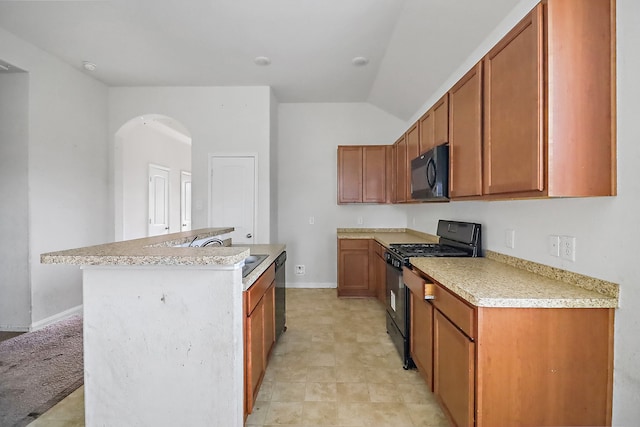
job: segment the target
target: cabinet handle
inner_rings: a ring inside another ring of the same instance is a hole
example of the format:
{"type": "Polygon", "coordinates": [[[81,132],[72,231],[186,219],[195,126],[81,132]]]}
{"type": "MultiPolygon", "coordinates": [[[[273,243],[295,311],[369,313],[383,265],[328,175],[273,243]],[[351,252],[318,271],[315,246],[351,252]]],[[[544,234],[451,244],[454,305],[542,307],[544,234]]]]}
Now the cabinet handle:
{"type": "Polygon", "coordinates": [[[247,233],[246,238],[252,238],[252,234],[251,233],[247,233]]]}
{"type": "Polygon", "coordinates": [[[431,283],[425,283],[424,288],[425,292],[424,299],[427,300],[434,300],[435,298],[435,285],[431,283]]]}

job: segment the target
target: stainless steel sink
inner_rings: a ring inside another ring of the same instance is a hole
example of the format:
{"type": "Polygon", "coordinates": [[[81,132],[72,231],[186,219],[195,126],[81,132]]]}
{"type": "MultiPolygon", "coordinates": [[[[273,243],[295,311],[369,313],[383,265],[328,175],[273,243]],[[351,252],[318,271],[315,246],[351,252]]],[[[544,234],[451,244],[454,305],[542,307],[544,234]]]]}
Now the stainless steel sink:
{"type": "Polygon", "coordinates": [[[270,255],[259,254],[251,255],[245,258],[245,263],[242,269],[242,277],[244,278],[249,274],[270,255]]]}

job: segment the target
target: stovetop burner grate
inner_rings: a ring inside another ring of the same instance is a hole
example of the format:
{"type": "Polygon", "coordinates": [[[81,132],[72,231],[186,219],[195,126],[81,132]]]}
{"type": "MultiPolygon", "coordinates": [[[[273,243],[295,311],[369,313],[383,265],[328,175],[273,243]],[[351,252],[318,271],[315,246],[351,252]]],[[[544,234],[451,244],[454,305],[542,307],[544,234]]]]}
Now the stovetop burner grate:
{"type": "Polygon", "coordinates": [[[469,256],[468,253],[460,249],[450,246],[432,243],[433,244],[394,244],[390,245],[390,250],[394,252],[403,258],[416,257],[443,256],[469,256]]]}

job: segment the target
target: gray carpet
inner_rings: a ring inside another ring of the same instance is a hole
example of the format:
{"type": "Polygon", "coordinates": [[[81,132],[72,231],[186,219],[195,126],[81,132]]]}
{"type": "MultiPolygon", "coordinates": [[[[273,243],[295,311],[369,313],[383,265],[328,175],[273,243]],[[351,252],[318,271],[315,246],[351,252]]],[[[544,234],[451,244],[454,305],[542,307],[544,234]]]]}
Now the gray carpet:
{"type": "Polygon", "coordinates": [[[0,343],[0,427],[19,427],[27,425],[83,384],[83,360],[82,317],[73,316],[37,331],[20,335],[0,343]]]}

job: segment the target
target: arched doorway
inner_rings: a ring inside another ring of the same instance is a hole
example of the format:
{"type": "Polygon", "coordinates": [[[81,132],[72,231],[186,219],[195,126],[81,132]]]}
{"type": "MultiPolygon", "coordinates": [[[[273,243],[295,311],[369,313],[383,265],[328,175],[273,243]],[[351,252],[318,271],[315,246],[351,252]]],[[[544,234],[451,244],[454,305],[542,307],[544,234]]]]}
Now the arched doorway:
{"type": "Polygon", "coordinates": [[[157,114],[146,114],[131,119],[118,130],[115,135],[114,179],[115,233],[115,240],[126,240],[160,234],[177,232],[190,228],[191,198],[191,134],[182,124],[173,118],[157,114]]]}

